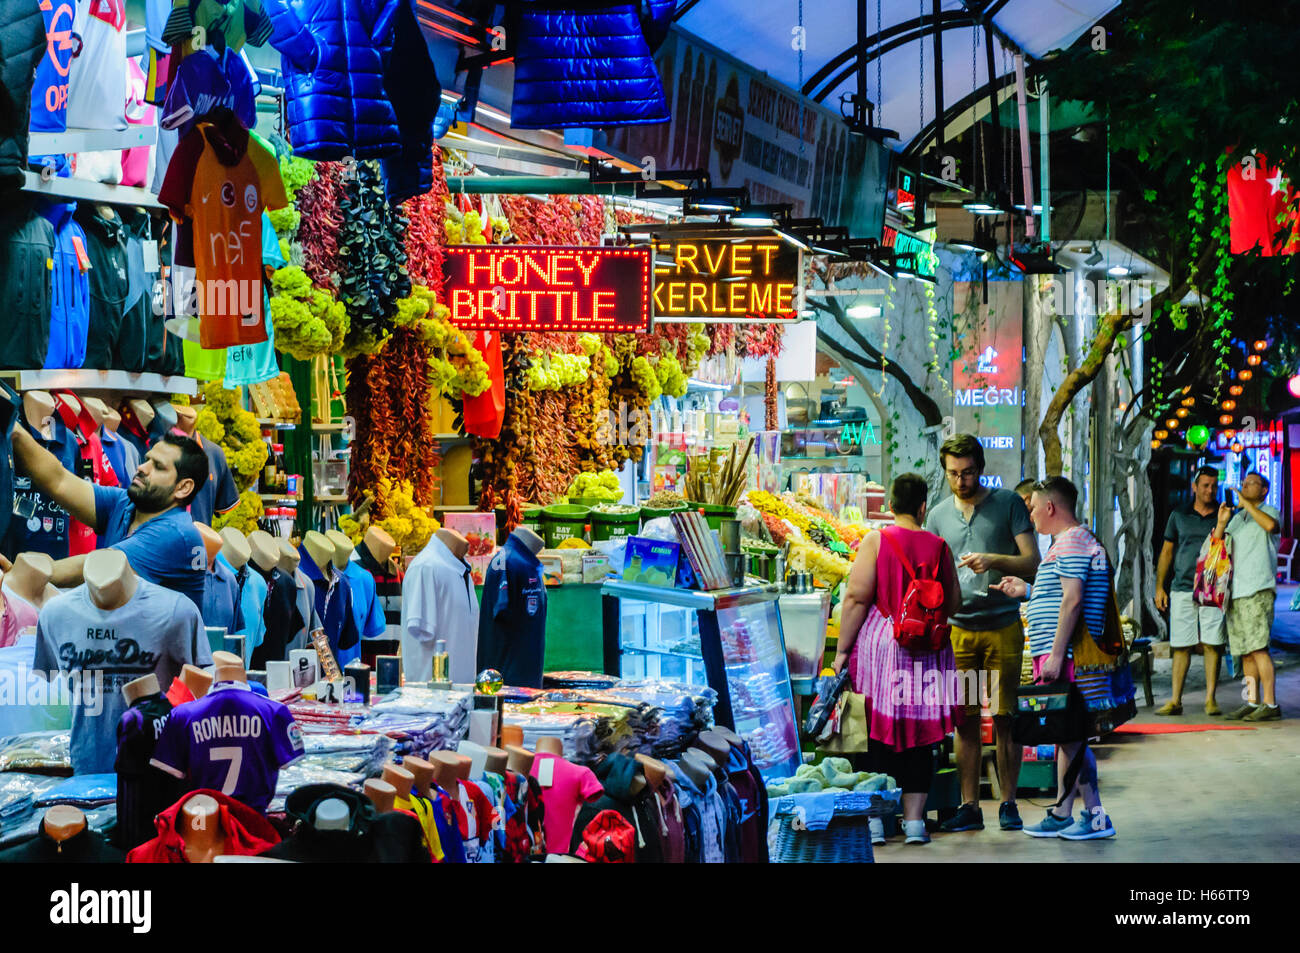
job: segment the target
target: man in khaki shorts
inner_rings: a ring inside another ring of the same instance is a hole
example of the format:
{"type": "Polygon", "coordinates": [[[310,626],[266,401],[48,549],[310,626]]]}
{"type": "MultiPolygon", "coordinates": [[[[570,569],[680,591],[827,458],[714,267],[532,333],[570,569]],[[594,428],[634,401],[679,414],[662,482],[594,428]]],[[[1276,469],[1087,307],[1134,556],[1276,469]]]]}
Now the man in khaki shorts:
{"type": "MultiPolygon", "coordinates": [[[[1011,490],[985,488],[980,480],[985,464],[983,447],[973,435],[959,434],[945,441],[939,452],[952,494],[932,508],[925,527],[944,538],[956,557],[962,596],[961,611],[949,618],[957,672],[984,672],[994,714],[999,778],[1003,797],[998,817],[1002,830],[1019,830],[1023,826],[1015,801],[1023,750],[1012,738],[1011,726],[1025,643],[1018,603],[993,587],[1005,574],[1031,580],[1040,561],[1036,537],[1023,499],[1011,490]]],[[[978,830],[984,827],[979,801],[979,772],[981,751],[979,699],[957,698],[963,713],[957,729],[957,758],[963,803],[955,815],[942,825],[944,832],[978,830]]]]}
{"type": "Polygon", "coordinates": [[[1229,647],[1233,654],[1242,658],[1247,697],[1245,704],[1226,717],[1252,722],[1279,720],[1282,716],[1275,694],[1275,674],[1269,647],[1276,597],[1277,549],[1281,524],[1279,510],[1265,503],[1270,483],[1260,474],[1252,472],[1243,479],[1239,495],[1241,509],[1235,512],[1225,502],[1220,508],[1214,534],[1216,538],[1231,537],[1233,570],[1226,622],[1229,647]]]}
{"type": "Polygon", "coordinates": [[[1163,545],[1158,559],[1155,601],[1158,609],[1170,611],[1170,647],[1173,653],[1172,698],[1154,712],[1158,715],[1181,715],[1183,688],[1194,648],[1200,643],[1203,650],[1206,690],[1205,713],[1211,717],[1222,714],[1216,700],[1219,659],[1226,640],[1223,609],[1195,604],[1193,594],[1197,561],[1203,544],[1215,529],[1218,508],[1215,503],[1219,473],[1213,467],[1200,467],[1194,476],[1192,502],[1171,512],[1165,528],[1163,545]]]}

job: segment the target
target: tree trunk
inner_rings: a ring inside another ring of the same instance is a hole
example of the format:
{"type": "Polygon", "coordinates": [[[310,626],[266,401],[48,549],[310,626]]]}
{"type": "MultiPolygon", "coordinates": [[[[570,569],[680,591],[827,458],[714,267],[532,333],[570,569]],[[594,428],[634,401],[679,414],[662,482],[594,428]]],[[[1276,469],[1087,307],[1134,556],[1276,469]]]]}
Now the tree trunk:
{"type": "Polygon", "coordinates": [[[1026,478],[1037,479],[1040,471],[1037,421],[1042,411],[1042,381],[1048,345],[1053,324],[1050,283],[1028,280],[1023,283],[1025,299],[1023,337],[1026,354],[1023,376],[1025,405],[1022,411],[1022,432],[1026,436],[1022,458],[1026,478]]]}
{"type": "MultiPolygon", "coordinates": [[[[1045,468],[1048,475],[1059,476],[1062,472],[1062,447],[1059,429],[1062,418],[1078,393],[1096,377],[1119,336],[1132,327],[1135,314],[1109,314],[1099,315],[1096,329],[1088,352],[1078,366],[1068,374],[1047,408],[1038,431],[1044,447],[1045,468]]],[[[1156,315],[1167,302],[1180,302],[1192,288],[1190,281],[1185,279],[1177,288],[1172,286],[1153,297],[1149,303],[1149,312],[1156,315]]],[[[1207,272],[1217,254],[1217,248],[1212,245],[1206,248],[1192,275],[1207,272]]]]}

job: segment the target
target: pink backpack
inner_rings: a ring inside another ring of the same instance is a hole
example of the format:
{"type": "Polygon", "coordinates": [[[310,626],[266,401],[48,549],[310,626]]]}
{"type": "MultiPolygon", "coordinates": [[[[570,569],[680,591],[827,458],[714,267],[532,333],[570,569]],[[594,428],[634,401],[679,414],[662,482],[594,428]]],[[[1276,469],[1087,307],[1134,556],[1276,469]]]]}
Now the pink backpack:
{"type": "MultiPolygon", "coordinates": [[[[919,571],[913,568],[902,549],[887,532],[881,531],[881,537],[888,545],[909,578],[900,610],[894,620],[894,636],[901,646],[912,652],[930,652],[939,650],[950,641],[950,627],[943,609],[946,599],[942,583],[938,579],[938,567],[920,566],[919,571]]],[[[939,559],[947,557],[946,542],[940,552],[939,559]]]]}

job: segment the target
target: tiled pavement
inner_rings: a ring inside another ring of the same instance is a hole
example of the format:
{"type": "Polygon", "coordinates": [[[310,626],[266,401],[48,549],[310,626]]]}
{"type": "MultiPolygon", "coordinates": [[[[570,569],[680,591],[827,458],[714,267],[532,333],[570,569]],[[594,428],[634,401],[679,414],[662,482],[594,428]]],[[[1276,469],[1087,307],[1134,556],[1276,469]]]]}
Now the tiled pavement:
{"type": "MultiPolygon", "coordinates": [[[[986,798],[982,803],[986,827],[983,831],[958,834],[934,834],[930,845],[906,847],[898,836],[875,851],[876,862],[1057,862],[1068,861],[1203,862],[1300,861],[1300,814],[1300,654],[1275,648],[1273,654],[1278,670],[1278,698],[1285,716],[1283,721],[1259,724],[1249,731],[1213,731],[1164,735],[1112,735],[1097,749],[1102,800],[1116,827],[1117,837],[1089,843],[1034,839],[1018,832],[1002,832],[997,825],[998,802],[986,798]]],[[[1223,721],[1203,715],[1204,689],[1200,658],[1194,658],[1181,718],[1158,718],[1141,706],[1135,723],[1172,722],[1203,724],[1223,721]]],[[[1294,586],[1280,594],[1275,633],[1300,633],[1300,612],[1287,611],[1294,586]]],[[[1021,797],[1020,810],[1027,822],[1038,821],[1054,796],[1021,797]]],[[[1161,660],[1153,680],[1156,706],[1169,697],[1169,661],[1161,660]]],[[[1217,700],[1226,712],[1236,705],[1242,689],[1239,678],[1222,683],[1217,700]]]]}

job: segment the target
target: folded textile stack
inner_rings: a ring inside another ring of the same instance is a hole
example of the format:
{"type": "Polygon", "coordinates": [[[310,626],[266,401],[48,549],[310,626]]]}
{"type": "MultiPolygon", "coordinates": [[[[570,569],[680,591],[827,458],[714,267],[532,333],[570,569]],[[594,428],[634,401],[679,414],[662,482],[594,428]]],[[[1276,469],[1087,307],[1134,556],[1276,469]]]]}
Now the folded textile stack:
{"type": "Polygon", "coordinates": [[[0,740],[0,771],[12,771],[66,776],[71,775],[70,734],[68,730],[25,733],[0,740]]]}
{"type": "Polygon", "coordinates": [[[59,783],[59,779],[53,776],[12,772],[0,775],[0,835],[4,835],[16,826],[24,823],[35,810],[36,800],[43,791],[59,783]]]}
{"type": "Polygon", "coordinates": [[[304,733],[329,732],[355,728],[367,715],[369,710],[367,706],[355,704],[332,704],[320,702],[299,700],[291,703],[287,706],[304,733]]]}
{"type": "Polygon", "coordinates": [[[304,735],[304,755],[294,766],[306,766],[319,769],[359,774],[365,777],[378,773],[393,747],[393,741],[384,734],[314,734],[304,735]]]}
{"type": "Polygon", "coordinates": [[[713,709],[717,699],[717,692],[710,687],[648,679],[622,681],[603,695],[621,698],[627,703],[638,703],[653,709],[653,716],[644,714],[639,723],[642,727],[639,751],[661,758],[675,758],[693,743],[700,732],[713,727],[713,709]]]}
{"type": "Polygon", "coordinates": [[[869,772],[854,772],[849,761],[844,758],[830,757],[815,765],[803,765],[798,768],[794,777],[768,780],[766,787],[770,799],[793,794],[814,793],[832,789],[862,793],[893,791],[898,786],[893,778],[886,775],[869,772]]]}
{"type": "Polygon", "coordinates": [[[537,739],[544,736],[558,737],[562,741],[565,759],[581,764],[589,764],[599,760],[602,754],[599,738],[610,734],[609,725],[600,726],[602,716],[597,712],[583,712],[547,710],[551,707],[541,702],[527,705],[504,705],[503,724],[519,726],[523,731],[524,747],[535,748],[537,739]]]}
{"type": "Polygon", "coordinates": [[[599,690],[613,688],[619,681],[618,677],[601,673],[586,671],[563,671],[561,672],[548,672],[543,675],[543,689],[586,689],[599,690]]]}
{"type": "Polygon", "coordinates": [[[284,811],[284,801],[293,791],[310,784],[325,783],[338,784],[360,790],[366,779],[373,775],[375,771],[359,772],[331,769],[304,760],[296,762],[281,769],[277,781],[275,794],[268,806],[268,813],[278,813],[284,811]]]}
{"type": "Polygon", "coordinates": [[[394,755],[423,757],[433,750],[454,749],[459,741],[465,738],[468,728],[469,713],[473,704],[473,694],[465,691],[431,689],[423,686],[405,686],[375,702],[370,713],[358,726],[358,730],[383,734],[395,742],[394,755]]]}
{"type": "Polygon", "coordinates": [[[115,802],[117,789],[117,775],[112,773],[78,775],[59,782],[43,790],[36,800],[36,807],[47,807],[55,805],[67,805],[86,810],[98,808],[115,802]]]}

